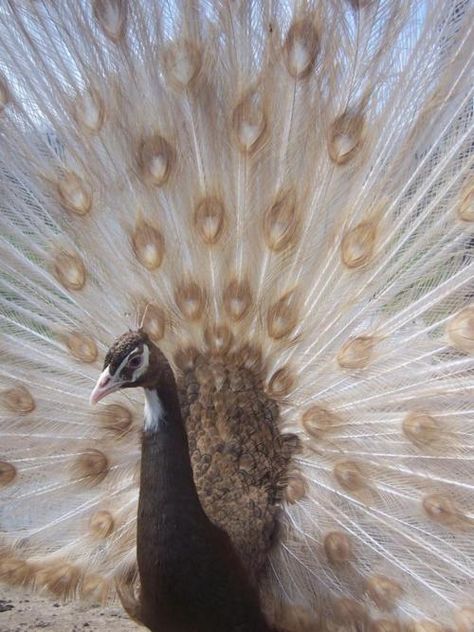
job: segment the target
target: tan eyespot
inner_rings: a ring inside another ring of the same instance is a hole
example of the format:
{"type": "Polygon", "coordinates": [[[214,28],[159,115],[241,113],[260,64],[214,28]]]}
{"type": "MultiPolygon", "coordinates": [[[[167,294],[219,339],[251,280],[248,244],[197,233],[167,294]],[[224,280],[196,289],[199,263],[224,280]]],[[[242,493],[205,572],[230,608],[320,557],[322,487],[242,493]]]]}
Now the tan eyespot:
{"type": "Polygon", "coordinates": [[[137,259],[147,270],[152,271],[160,267],[164,256],[165,246],[164,237],[160,231],[149,223],[139,218],[133,231],[131,237],[132,249],[137,259]]]}
{"type": "Polygon", "coordinates": [[[353,555],[351,542],[348,536],[340,532],[334,531],[327,534],[324,538],[324,549],[329,562],[332,564],[341,564],[347,562],[352,559],[353,555]]]}
{"type": "Polygon", "coordinates": [[[89,448],[77,457],[76,461],[72,464],[72,472],[74,479],[83,484],[89,486],[94,486],[100,483],[107,475],[109,471],[109,463],[106,455],[102,452],[93,448],[89,448]]]}
{"type": "Polygon", "coordinates": [[[0,400],[4,407],[11,412],[23,415],[30,413],[35,409],[36,405],[34,400],[29,390],[24,385],[17,385],[0,393],[0,400]]]}
{"type": "Polygon", "coordinates": [[[269,308],[267,315],[267,327],[269,336],[277,341],[287,337],[292,333],[298,322],[297,295],[295,291],[288,291],[269,308]]]}
{"type": "Polygon", "coordinates": [[[66,345],[72,356],[78,360],[85,363],[94,363],[98,356],[98,350],[95,341],[89,336],[80,332],[70,332],[65,337],[66,345]]]}
{"type": "Polygon", "coordinates": [[[349,340],[341,347],[341,348],[337,356],[337,361],[340,367],[344,369],[362,369],[367,367],[372,359],[373,353],[373,349],[375,345],[375,339],[370,336],[360,336],[349,340]]]}
{"type": "Polygon", "coordinates": [[[403,594],[403,590],[400,584],[392,579],[382,575],[374,575],[367,581],[367,593],[374,603],[382,610],[392,610],[396,606],[398,601],[403,594]]]}
{"type": "Polygon", "coordinates": [[[242,152],[249,153],[257,149],[263,139],[267,124],[265,109],[262,96],[258,90],[252,90],[246,95],[234,109],[232,119],[232,130],[238,146],[242,152]]]}
{"type": "Polygon", "coordinates": [[[438,422],[428,414],[412,412],[407,415],[403,422],[403,432],[410,441],[416,445],[428,445],[433,443],[441,437],[441,431],[438,422]]]}
{"type": "Polygon", "coordinates": [[[109,432],[113,436],[119,439],[125,436],[133,428],[133,416],[131,411],[123,405],[111,404],[100,410],[99,416],[100,422],[105,431],[109,432]]]}
{"type": "Polygon", "coordinates": [[[86,281],[86,270],[82,259],[75,253],[63,251],[57,254],[53,261],[53,273],[57,280],[68,290],[77,291],[84,288],[86,281]]]}
{"type": "Polygon", "coordinates": [[[241,281],[234,279],[227,286],[224,291],[223,296],[224,309],[227,315],[233,322],[237,322],[243,319],[247,314],[251,306],[252,300],[252,295],[249,283],[245,280],[241,281]]]}
{"type": "Polygon", "coordinates": [[[171,85],[178,89],[185,89],[190,87],[197,79],[202,66],[202,57],[201,52],[198,47],[188,40],[183,40],[174,43],[166,49],[163,55],[163,63],[166,76],[171,85]]]}
{"type": "Polygon", "coordinates": [[[294,385],[295,377],[290,368],[286,366],[277,370],[270,378],[268,386],[268,391],[271,397],[276,398],[276,399],[286,397],[291,391],[294,385]]]}
{"type": "Polygon", "coordinates": [[[329,129],[328,146],[329,155],[332,161],[338,165],[344,165],[354,158],[358,150],[362,145],[364,136],[365,124],[363,115],[346,112],[334,120],[329,129]]]}
{"type": "Polygon", "coordinates": [[[300,500],[306,495],[307,491],[307,484],[305,479],[302,473],[296,470],[289,473],[287,486],[285,490],[284,496],[286,501],[290,504],[294,504],[300,500]]]}
{"type": "Polygon", "coordinates": [[[138,153],[138,167],[144,183],[159,187],[163,186],[167,181],[170,176],[175,159],[175,152],[171,145],[161,134],[156,134],[143,140],[140,145],[138,153]]]}
{"type": "Polygon", "coordinates": [[[12,464],[5,461],[0,461],[0,487],[6,486],[13,482],[17,475],[16,467],[12,464]]]}
{"type": "Polygon", "coordinates": [[[296,205],[296,198],[293,191],[288,191],[281,194],[271,207],[265,213],[263,221],[263,232],[266,244],[273,252],[280,252],[295,242],[297,236],[298,220],[296,205]]]}
{"type": "Polygon", "coordinates": [[[91,89],[78,96],[75,101],[74,106],[74,118],[81,129],[88,134],[95,134],[99,132],[104,124],[105,116],[105,106],[101,96],[96,90],[91,89]]]}
{"type": "Polygon", "coordinates": [[[194,281],[181,284],[175,292],[175,300],[178,307],[184,317],[189,321],[195,321],[200,319],[203,313],[205,305],[205,294],[203,289],[194,281]]]}
{"type": "Polygon", "coordinates": [[[461,352],[469,354],[474,354],[474,305],[469,305],[457,313],[448,323],[446,327],[446,334],[451,345],[461,352]]]}
{"type": "Polygon", "coordinates": [[[366,486],[366,479],[359,465],[353,461],[348,460],[337,463],[334,468],[334,475],[341,486],[348,491],[357,491],[366,486]]]}
{"type": "Polygon", "coordinates": [[[94,0],[93,8],[95,17],[102,29],[104,33],[108,38],[117,43],[124,37],[126,26],[126,22],[128,6],[128,0],[94,0]]]}
{"type": "Polygon", "coordinates": [[[313,405],[306,410],[302,415],[301,422],[304,429],[310,436],[316,439],[319,439],[332,428],[340,424],[342,420],[338,415],[327,408],[320,405],[313,405]]]}
{"type": "Polygon", "coordinates": [[[233,335],[230,329],[224,324],[219,324],[206,327],[204,334],[205,343],[213,354],[226,354],[229,350],[233,341],[233,335]]]}
{"type": "Polygon", "coordinates": [[[198,234],[204,242],[209,245],[213,245],[217,243],[223,231],[225,212],[223,204],[220,200],[214,197],[205,197],[197,204],[194,214],[194,225],[198,234]]]}
{"type": "Polygon", "coordinates": [[[112,516],[110,512],[105,510],[99,510],[92,515],[89,521],[89,530],[92,535],[98,538],[103,539],[109,536],[112,532],[114,528],[114,521],[112,516]]]}
{"type": "Polygon", "coordinates": [[[59,198],[62,206],[79,216],[84,216],[90,212],[92,205],[92,193],[91,189],[79,175],[71,170],[63,173],[57,184],[59,198]]]}
{"type": "Polygon", "coordinates": [[[359,224],[354,228],[345,234],[341,243],[341,258],[343,263],[346,267],[351,269],[363,267],[369,263],[373,258],[376,241],[377,231],[376,223],[367,221],[359,224]]]}
{"type": "Polygon", "coordinates": [[[448,496],[440,494],[432,494],[424,497],[422,504],[424,510],[431,520],[445,526],[455,526],[463,523],[467,524],[468,520],[466,516],[462,511],[455,501],[448,496]]]}
{"type": "Polygon", "coordinates": [[[319,36],[315,25],[311,19],[307,18],[295,22],[290,28],[286,37],[283,49],[284,57],[284,61],[289,74],[296,79],[303,79],[309,75],[314,65],[320,49],[320,45],[319,36]]]}

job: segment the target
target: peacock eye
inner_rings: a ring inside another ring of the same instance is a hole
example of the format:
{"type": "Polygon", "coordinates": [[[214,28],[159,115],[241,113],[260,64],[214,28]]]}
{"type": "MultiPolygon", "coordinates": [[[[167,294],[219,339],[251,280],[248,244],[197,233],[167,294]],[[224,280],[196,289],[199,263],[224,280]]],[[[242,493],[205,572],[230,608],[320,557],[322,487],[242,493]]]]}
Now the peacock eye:
{"type": "Polygon", "coordinates": [[[128,364],[130,368],[136,369],[137,368],[141,365],[142,361],[141,355],[140,357],[139,355],[132,358],[131,358],[128,364]]]}

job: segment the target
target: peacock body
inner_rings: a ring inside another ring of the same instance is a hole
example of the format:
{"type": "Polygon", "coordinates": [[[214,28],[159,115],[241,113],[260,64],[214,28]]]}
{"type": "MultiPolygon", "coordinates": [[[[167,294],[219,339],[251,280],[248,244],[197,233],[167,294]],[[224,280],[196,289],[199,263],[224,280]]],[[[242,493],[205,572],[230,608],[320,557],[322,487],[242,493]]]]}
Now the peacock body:
{"type": "Polygon", "coordinates": [[[353,629],[395,632],[408,625],[421,632],[449,629],[470,632],[474,625],[474,481],[473,370],[474,339],[473,40],[474,10],[470,1],[332,0],[299,2],[233,1],[159,3],[151,0],[82,0],[72,3],[6,0],[0,7],[1,260],[0,265],[1,388],[0,397],[0,579],[62,596],[107,601],[119,590],[138,591],[135,548],[143,398],[137,391],[116,394],[113,402],[91,410],[87,399],[110,343],[122,331],[139,323],[174,365],[199,499],[208,517],[227,532],[259,590],[268,618],[289,631],[353,629]]]}

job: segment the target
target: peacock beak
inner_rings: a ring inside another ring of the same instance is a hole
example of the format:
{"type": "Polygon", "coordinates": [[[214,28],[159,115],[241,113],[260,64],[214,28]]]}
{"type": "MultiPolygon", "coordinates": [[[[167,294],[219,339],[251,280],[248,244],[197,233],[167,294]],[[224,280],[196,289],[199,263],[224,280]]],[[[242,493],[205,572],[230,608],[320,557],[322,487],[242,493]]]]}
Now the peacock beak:
{"type": "Polygon", "coordinates": [[[90,404],[95,405],[99,401],[111,393],[120,389],[122,383],[116,376],[112,376],[109,371],[109,366],[100,375],[94,388],[90,396],[90,404]]]}

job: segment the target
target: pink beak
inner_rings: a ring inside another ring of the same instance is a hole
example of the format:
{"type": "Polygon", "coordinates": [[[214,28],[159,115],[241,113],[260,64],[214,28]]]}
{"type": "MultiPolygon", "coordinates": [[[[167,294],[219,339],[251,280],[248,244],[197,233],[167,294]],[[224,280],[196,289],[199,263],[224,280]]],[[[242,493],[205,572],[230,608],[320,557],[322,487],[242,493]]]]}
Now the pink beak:
{"type": "Polygon", "coordinates": [[[90,404],[95,405],[99,401],[111,393],[118,390],[121,386],[121,382],[116,379],[116,377],[110,375],[108,366],[101,374],[98,379],[96,384],[90,396],[90,404]]]}

